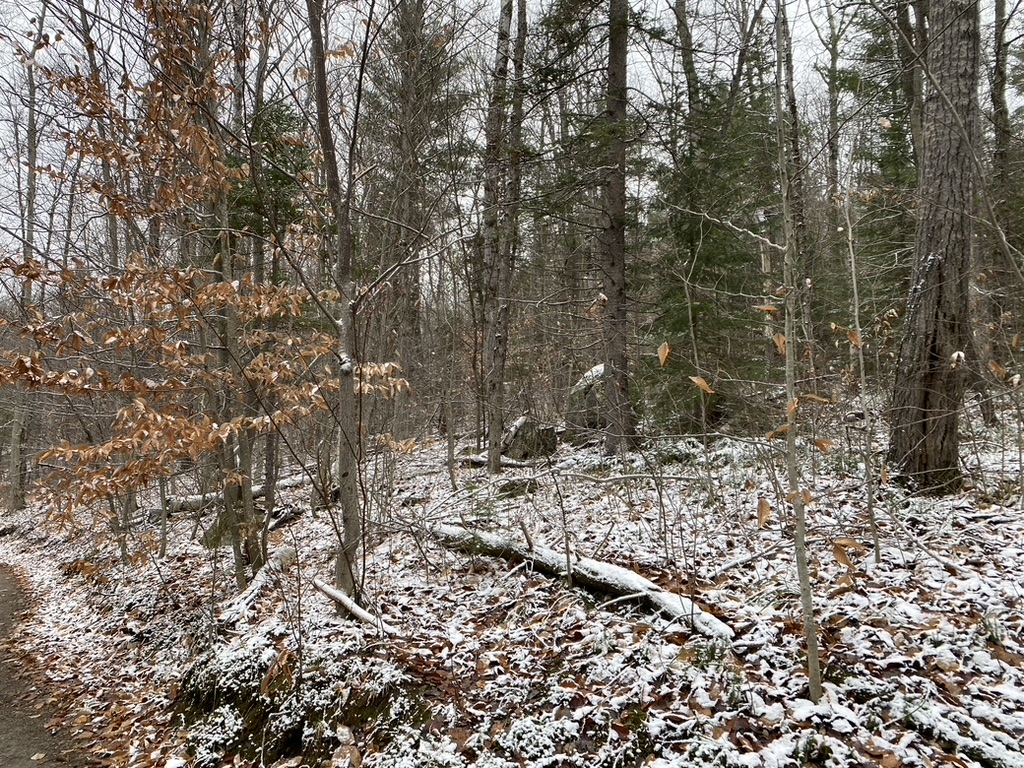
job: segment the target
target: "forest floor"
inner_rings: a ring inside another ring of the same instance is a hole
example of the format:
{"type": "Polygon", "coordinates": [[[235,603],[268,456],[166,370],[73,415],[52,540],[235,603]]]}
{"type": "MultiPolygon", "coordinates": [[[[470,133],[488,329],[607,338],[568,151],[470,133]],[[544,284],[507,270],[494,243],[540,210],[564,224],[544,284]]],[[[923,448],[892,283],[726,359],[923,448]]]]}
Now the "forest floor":
{"type": "Polygon", "coordinates": [[[2,655],[0,673],[0,766],[7,768],[37,768],[41,766],[70,766],[84,768],[88,763],[77,751],[71,740],[51,731],[47,725],[52,708],[37,703],[42,695],[32,680],[35,669],[24,667],[25,659],[9,655],[8,644],[20,621],[23,604],[21,589],[16,576],[9,568],[0,565],[0,651],[2,655]]]}
{"type": "MultiPolygon", "coordinates": [[[[23,574],[36,610],[15,638],[19,649],[37,659],[60,703],[64,730],[105,765],[171,768],[227,766],[345,766],[359,757],[364,768],[732,767],[835,766],[1024,768],[1024,521],[1018,423],[985,429],[969,420],[963,441],[968,488],[944,499],[915,496],[879,475],[869,497],[857,433],[844,433],[841,414],[825,414],[800,445],[815,605],[826,685],[820,702],[810,701],[781,440],[724,438],[651,441],[641,452],[610,460],[594,448],[563,446],[547,461],[507,469],[497,478],[462,460],[450,474],[444,444],[422,444],[405,453],[382,448],[365,465],[367,530],[364,603],[377,623],[341,618],[313,580],[331,581],[335,523],[331,510],[308,510],[309,488],[297,483],[279,499],[299,515],[270,536],[273,551],[296,550],[281,569],[267,569],[243,595],[235,595],[231,550],[201,545],[216,512],[185,513],[168,521],[166,555],[158,555],[161,525],[141,520],[121,548],[100,517],[79,514],[73,529],[39,525],[41,506],[3,519],[0,558],[23,574]],[[630,596],[592,589],[543,572],[540,564],[454,551],[440,540],[454,528],[484,533],[528,554],[547,547],[579,565],[594,560],[645,578],[630,596]],[[694,607],[674,616],[652,608],[648,583],[694,607]]],[[[884,446],[876,440],[870,451],[879,464],[884,446]]]]}

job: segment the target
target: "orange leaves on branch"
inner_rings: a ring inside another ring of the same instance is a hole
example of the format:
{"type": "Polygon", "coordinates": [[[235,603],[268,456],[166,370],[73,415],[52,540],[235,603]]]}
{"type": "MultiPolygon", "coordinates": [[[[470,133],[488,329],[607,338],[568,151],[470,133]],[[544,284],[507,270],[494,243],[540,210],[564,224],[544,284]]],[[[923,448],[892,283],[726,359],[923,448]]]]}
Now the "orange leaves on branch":
{"type": "Polygon", "coordinates": [[[770,316],[774,317],[779,315],[780,311],[779,307],[773,304],[762,304],[752,307],[757,311],[762,312],[770,316]]]}
{"type": "Polygon", "coordinates": [[[662,368],[666,367],[668,361],[670,356],[671,350],[670,346],[667,341],[661,344],[658,349],[658,356],[660,364],[662,368]]]}
{"type": "Polygon", "coordinates": [[[37,384],[41,383],[46,373],[40,364],[40,357],[39,353],[33,353],[28,356],[22,355],[15,358],[12,366],[17,378],[24,380],[28,383],[33,384],[37,384]]]}

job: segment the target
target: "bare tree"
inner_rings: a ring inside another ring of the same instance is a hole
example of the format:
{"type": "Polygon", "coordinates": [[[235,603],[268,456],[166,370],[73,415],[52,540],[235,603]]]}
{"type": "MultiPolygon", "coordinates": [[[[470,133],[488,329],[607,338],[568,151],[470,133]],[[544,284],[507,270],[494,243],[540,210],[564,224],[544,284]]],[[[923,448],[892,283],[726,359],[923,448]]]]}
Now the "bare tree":
{"type": "Polygon", "coordinates": [[[786,447],[787,476],[795,519],[794,543],[804,627],[810,698],[817,703],[822,694],[822,679],[806,541],[806,503],[797,460],[797,417],[799,402],[796,387],[796,355],[794,342],[798,304],[797,265],[799,239],[797,213],[802,186],[794,182],[794,174],[799,172],[798,153],[792,151],[797,122],[793,97],[793,75],[792,44],[784,0],[776,3],[776,38],[778,51],[776,93],[776,112],[780,183],[784,241],[785,329],[786,392],[787,396],[786,447]]]}
{"type": "MultiPolygon", "coordinates": [[[[358,123],[359,98],[365,61],[361,65],[357,91],[356,112],[353,118],[347,167],[348,179],[343,189],[330,117],[332,112],[327,81],[325,33],[326,25],[324,0],[307,0],[308,22],[312,45],[310,56],[316,118],[316,131],[323,159],[328,201],[332,218],[328,232],[328,248],[334,264],[334,280],[340,297],[333,321],[337,342],[335,354],[340,383],[335,409],[338,433],[335,478],[341,511],[341,524],[338,533],[339,543],[335,571],[335,585],[346,594],[358,600],[359,554],[363,528],[358,482],[361,443],[355,385],[357,366],[355,355],[355,317],[356,301],[353,276],[354,238],[352,225],[353,159],[358,123]]],[[[371,1],[367,30],[371,27],[373,6],[371,1]]]]}
{"type": "Polygon", "coordinates": [[[485,336],[483,349],[484,403],[486,411],[488,466],[491,472],[499,472],[505,405],[504,396],[506,364],[509,346],[511,287],[517,247],[520,182],[520,148],[523,113],[523,89],[522,76],[526,29],[525,1],[520,1],[514,55],[516,79],[511,95],[508,82],[509,73],[511,30],[514,1],[504,0],[500,14],[492,88],[485,126],[485,166],[482,239],[483,262],[482,309],[485,336]]]}

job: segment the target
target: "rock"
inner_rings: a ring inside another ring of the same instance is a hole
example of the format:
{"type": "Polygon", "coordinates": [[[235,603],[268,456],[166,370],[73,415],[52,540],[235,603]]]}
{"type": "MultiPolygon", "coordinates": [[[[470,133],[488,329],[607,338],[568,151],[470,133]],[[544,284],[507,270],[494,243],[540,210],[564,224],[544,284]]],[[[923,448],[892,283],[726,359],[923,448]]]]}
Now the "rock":
{"type": "Polygon", "coordinates": [[[502,439],[502,452],[506,457],[518,461],[539,458],[553,454],[557,447],[557,436],[554,426],[544,426],[526,416],[522,416],[511,426],[502,439]]]}
{"type": "Polygon", "coordinates": [[[606,425],[606,408],[604,364],[598,364],[585,373],[570,390],[566,405],[566,423],[568,427],[580,429],[603,429],[606,425]]]}
{"type": "Polygon", "coordinates": [[[358,768],[362,765],[360,752],[355,746],[348,744],[343,744],[336,749],[331,758],[331,768],[358,768]]]}

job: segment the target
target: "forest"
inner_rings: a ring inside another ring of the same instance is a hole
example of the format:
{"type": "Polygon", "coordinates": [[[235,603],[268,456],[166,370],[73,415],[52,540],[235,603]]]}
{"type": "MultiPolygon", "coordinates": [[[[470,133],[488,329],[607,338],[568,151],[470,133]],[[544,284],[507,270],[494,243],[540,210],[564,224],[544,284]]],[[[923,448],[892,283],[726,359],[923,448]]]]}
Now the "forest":
{"type": "Polygon", "coordinates": [[[1024,288],[1020,7],[963,0],[497,0],[214,0],[35,0],[6,4],[0,27],[0,186],[0,569],[26,605],[0,648],[64,755],[33,749],[32,763],[145,767],[495,768],[569,766],[966,766],[1024,768],[1024,400],[1020,393],[1024,288]]]}

